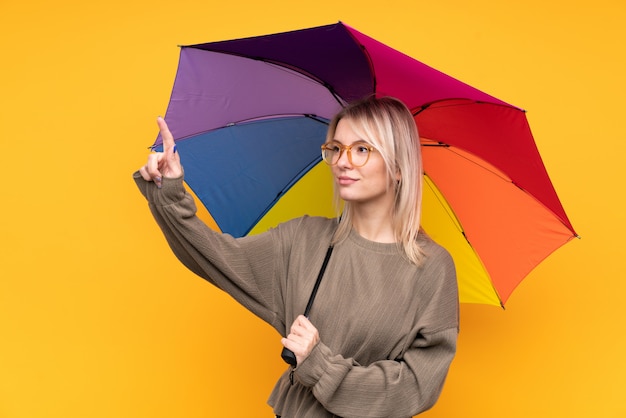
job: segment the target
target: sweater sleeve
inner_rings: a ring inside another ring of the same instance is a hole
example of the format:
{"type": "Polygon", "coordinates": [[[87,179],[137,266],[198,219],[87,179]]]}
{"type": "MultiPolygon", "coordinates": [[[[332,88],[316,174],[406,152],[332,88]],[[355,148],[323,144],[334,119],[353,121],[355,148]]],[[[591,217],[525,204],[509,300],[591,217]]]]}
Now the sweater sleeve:
{"type": "Polygon", "coordinates": [[[458,334],[458,294],[453,262],[448,257],[437,273],[436,281],[440,284],[429,298],[428,306],[421,313],[410,336],[410,343],[400,359],[376,361],[366,366],[360,365],[354,360],[333,352],[321,341],[306,359],[295,369],[294,374],[300,383],[310,388],[318,401],[329,411],[336,415],[344,417],[410,417],[431,408],[438,399],[455,353],[458,334]]]}
{"type": "Polygon", "coordinates": [[[184,187],[182,178],[164,178],[160,189],[152,182],[146,182],[137,171],[133,176],[141,192],[148,201],[150,209],[174,254],[187,268],[229,294],[246,308],[281,332],[286,328],[280,319],[284,316],[280,311],[283,304],[277,303],[280,298],[276,263],[283,258],[277,255],[282,249],[271,233],[236,239],[229,235],[216,232],[204,224],[196,215],[196,208],[194,200],[184,187]]]}

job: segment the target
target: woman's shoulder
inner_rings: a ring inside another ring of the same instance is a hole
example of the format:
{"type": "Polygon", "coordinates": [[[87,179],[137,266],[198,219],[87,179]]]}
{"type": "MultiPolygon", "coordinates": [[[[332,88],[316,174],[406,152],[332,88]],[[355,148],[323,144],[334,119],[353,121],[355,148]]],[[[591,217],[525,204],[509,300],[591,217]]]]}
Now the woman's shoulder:
{"type": "Polygon", "coordinates": [[[429,258],[433,260],[444,260],[452,262],[452,257],[448,250],[444,247],[436,242],[433,238],[423,231],[418,234],[418,242],[422,250],[426,256],[426,261],[429,258]]]}
{"type": "Polygon", "coordinates": [[[335,218],[331,218],[316,216],[303,215],[303,216],[286,221],[278,225],[277,228],[285,232],[290,235],[296,235],[300,237],[304,235],[309,236],[326,236],[332,234],[336,228],[337,224],[337,220],[335,218]]]}
{"type": "Polygon", "coordinates": [[[327,233],[329,231],[334,231],[337,226],[337,219],[333,218],[328,218],[321,216],[314,216],[304,215],[287,221],[278,226],[285,228],[289,228],[300,233],[323,234],[327,233]]]}

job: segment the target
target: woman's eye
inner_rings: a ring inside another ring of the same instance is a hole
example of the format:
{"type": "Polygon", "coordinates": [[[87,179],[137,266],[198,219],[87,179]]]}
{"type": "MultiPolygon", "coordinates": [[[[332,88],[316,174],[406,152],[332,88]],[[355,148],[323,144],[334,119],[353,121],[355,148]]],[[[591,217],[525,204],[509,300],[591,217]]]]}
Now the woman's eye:
{"type": "Polygon", "coordinates": [[[365,154],[369,152],[369,148],[366,146],[362,145],[357,147],[356,148],[357,153],[361,154],[365,154]]]}

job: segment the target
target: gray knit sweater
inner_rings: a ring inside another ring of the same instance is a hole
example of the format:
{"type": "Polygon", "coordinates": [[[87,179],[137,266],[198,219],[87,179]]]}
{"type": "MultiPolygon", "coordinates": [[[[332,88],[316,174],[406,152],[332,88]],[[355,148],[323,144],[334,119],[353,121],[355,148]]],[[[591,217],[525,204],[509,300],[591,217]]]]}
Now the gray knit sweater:
{"type": "MultiPolygon", "coordinates": [[[[336,244],[309,317],[320,333],[320,341],[307,359],[294,370],[292,384],[289,378],[289,369],[280,377],[268,401],[276,413],[287,418],[326,417],[410,417],[431,407],[438,398],[455,352],[458,329],[458,296],[454,264],[448,252],[424,235],[419,239],[427,257],[421,268],[409,263],[395,244],[386,244],[368,241],[353,231],[347,239],[336,244]]],[[[185,190],[181,179],[164,179],[161,190],[135,173],[134,178],[174,253],[190,270],[229,294],[245,307],[275,328],[283,337],[298,314],[303,313],[336,224],[336,220],[316,217],[302,217],[285,223],[263,234],[236,239],[228,235],[214,232],[195,216],[196,209],[193,199],[185,190]]]]}

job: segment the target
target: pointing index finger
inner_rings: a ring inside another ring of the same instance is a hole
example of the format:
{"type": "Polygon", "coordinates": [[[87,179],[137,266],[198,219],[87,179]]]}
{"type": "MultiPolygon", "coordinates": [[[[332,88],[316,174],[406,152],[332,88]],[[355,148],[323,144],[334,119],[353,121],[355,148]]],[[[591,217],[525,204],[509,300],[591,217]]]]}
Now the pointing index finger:
{"type": "Polygon", "coordinates": [[[175,145],[175,142],[173,136],[170,131],[165,121],[162,117],[158,117],[157,120],[163,143],[163,149],[164,153],[167,153],[173,149],[175,145]]]}

